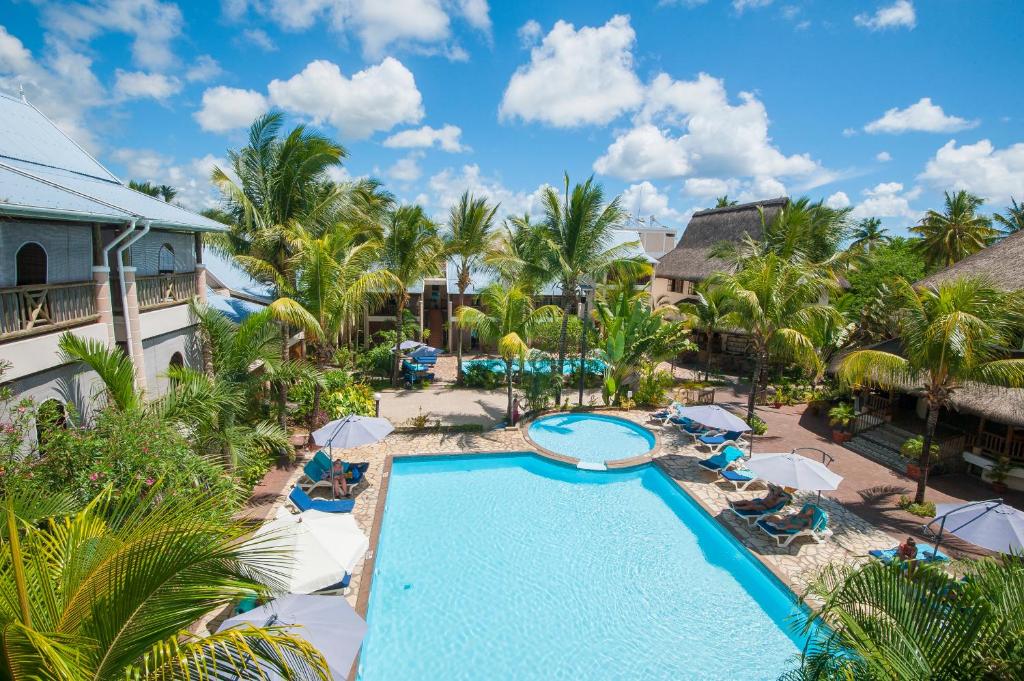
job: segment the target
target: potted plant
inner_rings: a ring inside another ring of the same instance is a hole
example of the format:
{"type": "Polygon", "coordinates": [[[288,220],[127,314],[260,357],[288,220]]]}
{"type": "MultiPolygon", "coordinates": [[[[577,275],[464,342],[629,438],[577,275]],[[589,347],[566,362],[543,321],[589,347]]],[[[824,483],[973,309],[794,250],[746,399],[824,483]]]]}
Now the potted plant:
{"type": "Polygon", "coordinates": [[[828,413],[829,419],[829,424],[833,427],[832,436],[833,441],[840,444],[849,441],[852,437],[849,427],[853,422],[856,416],[852,403],[846,402],[841,402],[830,409],[828,413]]]}
{"type": "MultiPolygon", "coordinates": [[[[908,439],[901,446],[900,451],[901,455],[906,461],[906,467],[905,471],[907,476],[915,480],[920,479],[921,473],[921,469],[919,463],[923,450],[923,437],[919,435],[908,439]]],[[[931,451],[932,458],[938,456],[940,449],[937,444],[931,444],[931,451]]]]}
{"type": "Polygon", "coordinates": [[[1008,489],[1005,481],[1008,476],[1011,465],[1008,457],[1002,456],[996,460],[993,466],[988,472],[988,476],[992,489],[997,493],[1001,494],[1005,493],[1008,489]]]}

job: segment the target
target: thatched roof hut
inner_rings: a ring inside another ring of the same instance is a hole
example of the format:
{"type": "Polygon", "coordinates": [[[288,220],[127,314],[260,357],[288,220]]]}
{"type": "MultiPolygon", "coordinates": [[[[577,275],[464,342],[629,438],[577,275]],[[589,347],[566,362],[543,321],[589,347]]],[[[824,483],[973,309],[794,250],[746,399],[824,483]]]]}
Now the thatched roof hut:
{"type": "Polygon", "coordinates": [[[918,283],[926,285],[934,285],[964,275],[983,277],[994,285],[1009,291],[1024,290],[1024,250],[1024,230],[1009,236],[947,268],[926,277],[918,283]]]}
{"type": "Polygon", "coordinates": [[[766,222],[771,222],[782,208],[789,204],[787,196],[773,199],[701,211],[693,215],[676,247],[661,257],[655,269],[656,276],[697,282],[707,278],[713,273],[730,269],[729,262],[709,257],[710,250],[717,244],[723,241],[741,242],[745,234],[758,240],[762,238],[761,208],[766,222]]]}

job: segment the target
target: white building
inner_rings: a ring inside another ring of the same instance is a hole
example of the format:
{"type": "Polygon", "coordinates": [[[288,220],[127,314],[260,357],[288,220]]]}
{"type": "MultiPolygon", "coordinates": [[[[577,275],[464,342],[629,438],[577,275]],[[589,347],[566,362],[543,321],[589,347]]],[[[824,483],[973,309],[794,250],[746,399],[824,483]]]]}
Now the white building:
{"type": "Polygon", "coordinates": [[[152,397],[167,390],[166,368],[172,364],[201,367],[201,354],[187,304],[193,297],[205,301],[207,286],[202,257],[202,232],[224,231],[224,225],[131,189],[63,133],[27,101],[0,95],[0,361],[11,364],[0,380],[11,386],[16,395],[31,397],[38,403],[54,399],[83,416],[99,386],[95,374],[61,360],[56,342],[64,330],[122,348],[135,364],[137,386],[152,397]]]}

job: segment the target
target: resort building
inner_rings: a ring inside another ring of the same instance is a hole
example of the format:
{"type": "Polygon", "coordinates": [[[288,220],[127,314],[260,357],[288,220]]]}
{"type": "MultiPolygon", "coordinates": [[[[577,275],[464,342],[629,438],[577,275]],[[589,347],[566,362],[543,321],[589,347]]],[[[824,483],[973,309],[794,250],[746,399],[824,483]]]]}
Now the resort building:
{"type": "MultiPolygon", "coordinates": [[[[787,196],[773,199],[699,211],[694,213],[677,245],[658,259],[652,289],[652,300],[655,305],[672,305],[685,300],[694,300],[696,286],[716,272],[731,271],[733,264],[711,256],[712,249],[721,242],[732,242],[738,244],[747,236],[756,240],[762,237],[762,213],[764,222],[770,223],[789,202],[787,196]]],[[[723,369],[739,370],[747,354],[748,341],[745,335],[723,331],[714,335],[710,350],[720,361],[723,369]]],[[[702,351],[707,351],[705,339],[698,338],[702,351]]]]}
{"type": "MultiPolygon", "coordinates": [[[[952,399],[953,409],[940,412],[938,442],[940,449],[937,472],[962,472],[985,479],[999,460],[1008,461],[1009,469],[1005,484],[1012,489],[1024,490],[1024,390],[969,384],[954,392],[952,399]]],[[[924,399],[912,393],[864,394],[858,401],[859,415],[855,424],[855,437],[848,445],[862,455],[899,466],[898,450],[905,438],[923,431],[926,408],[924,399]]],[[[1024,271],[1019,265],[1024,259],[1024,232],[1018,232],[955,264],[920,281],[916,285],[934,285],[962,276],[981,277],[1007,291],[1024,291],[1024,271]]],[[[901,352],[898,338],[875,347],[892,352],[901,352]]],[[[1024,357],[1024,351],[1015,356],[1024,357]]]]}
{"type": "Polygon", "coordinates": [[[0,380],[10,385],[16,395],[33,398],[38,404],[54,399],[64,409],[82,410],[99,388],[97,375],[61,359],[57,340],[65,331],[112,346],[119,345],[134,363],[136,385],[152,397],[167,390],[166,368],[175,364],[201,368],[202,357],[188,308],[189,300],[206,298],[207,286],[203,257],[202,233],[225,230],[224,225],[129,188],[25,100],[0,95],[0,361],[7,366],[0,380]]]}

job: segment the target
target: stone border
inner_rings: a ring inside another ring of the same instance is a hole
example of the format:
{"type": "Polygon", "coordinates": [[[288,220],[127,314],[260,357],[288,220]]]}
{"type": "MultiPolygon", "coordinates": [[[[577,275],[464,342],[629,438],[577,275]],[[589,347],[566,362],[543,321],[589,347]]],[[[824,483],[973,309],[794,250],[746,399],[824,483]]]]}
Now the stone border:
{"type": "Polygon", "coordinates": [[[543,457],[575,467],[582,461],[578,458],[565,455],[552,451],[536,443],[528,434],[530,424],[546,417],[563,414],[581,414],[608,412],[614,412],[607,415],[642,429],[651,435],[655,441],[653,447],[645,453],[637,456],[624,459],[614,459],[601,462],[608,470],[630,468],[654,462],[656,457],[662,452],[662,443],[661,436],[656,432],[639,423],[623,416],[619,416],[614,413],[625,413],[621,408],[604,406],[598,407],[565,410],[557,409],[548,409],[535,412],[519,421],[517,426],[523,439],[543,457]]]}

